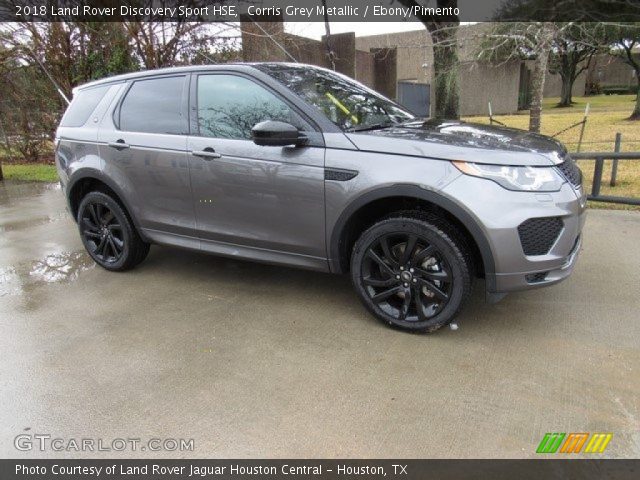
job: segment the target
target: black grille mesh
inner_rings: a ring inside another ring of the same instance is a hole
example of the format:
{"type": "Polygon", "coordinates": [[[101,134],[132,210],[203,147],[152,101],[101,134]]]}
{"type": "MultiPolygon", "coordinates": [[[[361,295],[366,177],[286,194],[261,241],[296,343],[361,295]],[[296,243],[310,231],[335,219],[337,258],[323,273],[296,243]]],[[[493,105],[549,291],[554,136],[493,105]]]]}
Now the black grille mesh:
{"type": "Polygon", "coordinates": [[[346,170],[325,168],[325,180],[343,181],[347,181],[353,179],[359,173],[356,171],[346,170]]]}
{"type": "Polygon", "coordinates": [[[557,166],[557,167],[563,175],[574,187],[579,187],[582,183],[582,172],[576,164],[574,160],[568,155],[565,156],[565,161],[557,166]]]}
{"type": "Polygon", "coordinates": [[[529,219],[519,225],[518,231],[523,250],[526,255],[542,255],[547,254],[557,239],[563,228],[563,222],[561,218],[557,217],[548,217],[544,218],[535,218],[529,219]]]}
{"type": "Polygon", "coordinates": [[[527,282],[530,283],[537,283],[544,282],[548,273],[549,272],[540,272],[533,274],[529,274],[525,276],[527,282]]]}

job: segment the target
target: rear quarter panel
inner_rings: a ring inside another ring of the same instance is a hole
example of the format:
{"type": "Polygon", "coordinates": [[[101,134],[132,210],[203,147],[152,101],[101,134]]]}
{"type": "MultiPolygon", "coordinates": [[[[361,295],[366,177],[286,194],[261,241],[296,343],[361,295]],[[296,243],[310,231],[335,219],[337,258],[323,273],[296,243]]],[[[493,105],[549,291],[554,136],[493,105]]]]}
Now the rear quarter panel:
{"type": "Polygon", "coordinates": [[[56,147],[55,158],[57,171],[66,194],[69,183],[81,171],[93,170],[102,171],[104,167],[98,143],[98,131],[101,123],[121,89],[123,84],[112,85],[82,127],[59,127],[56,132],[56,147]]]}

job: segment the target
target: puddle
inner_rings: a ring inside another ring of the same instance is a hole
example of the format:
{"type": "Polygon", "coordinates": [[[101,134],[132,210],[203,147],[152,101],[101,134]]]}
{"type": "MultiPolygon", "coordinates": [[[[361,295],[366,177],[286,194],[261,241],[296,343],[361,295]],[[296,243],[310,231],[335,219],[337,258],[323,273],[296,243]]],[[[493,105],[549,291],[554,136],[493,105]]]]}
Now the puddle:
{"type": "Polygon", "coordinates": [[[5,180],[0,183],[0,205],[7,206],[23,201],[27,197],[32,197],[44,194],[51,191],[60,190],[61,188],[60,183],[34,182],[26,182],[10,180],[5,180]]]}
{"type": "Polygon", "coordinates": [[[83,272],[93,268],[95,264],[86,252],[62,252],[49,255],[40,260],[14,267],[0,268],[0,297],[10,295],[19,295],[23,293],[25,288],[48,284],[72,282],[83,272]]]}
{"type": "Polygon", "coordinates": [[[61,212],[55,215],[40,217],[32,219],[19,221],[9,222],[0,225],[0,233],[13,231],[25,229],[31,227],[38,226],[59,221],[69,216],[67,212],[61,212]]]}

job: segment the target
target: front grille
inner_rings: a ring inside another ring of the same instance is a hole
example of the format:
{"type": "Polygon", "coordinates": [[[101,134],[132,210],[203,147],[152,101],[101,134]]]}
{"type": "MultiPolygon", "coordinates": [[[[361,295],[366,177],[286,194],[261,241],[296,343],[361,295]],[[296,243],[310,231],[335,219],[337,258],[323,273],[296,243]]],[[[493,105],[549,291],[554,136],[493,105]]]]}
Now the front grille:
{"type": "Polygon", "coordinates": [[[529,219],[518,226],[518,232],[524,253],[529,256],[536,255],[544,255],[548,253],[560,234],[563,228],[563,220],[559,217],[547,217],[543,218],[535,218],[529,219]]]}
{"type": "Polygon", "coordinates": [[[544,282],[546,279],[546,277],[549,272],[540,272],[532,274],[527,274],[525,277],[526,281],[531,284],[544,282]]]}
{"type": "Polygon", "coordinates": [[[582,173],[580,169],[572,158],[567,154],[565,157],[565,161],[557,166],[557,167],[561,173],[574,187],[579,187],[582,183],[582,173]]]}

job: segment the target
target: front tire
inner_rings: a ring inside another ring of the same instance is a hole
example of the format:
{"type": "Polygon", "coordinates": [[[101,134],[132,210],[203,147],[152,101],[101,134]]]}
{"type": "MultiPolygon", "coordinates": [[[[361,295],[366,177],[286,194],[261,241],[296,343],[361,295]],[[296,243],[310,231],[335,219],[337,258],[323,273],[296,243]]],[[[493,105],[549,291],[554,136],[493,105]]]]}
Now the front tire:
{"type": "Polygon", "coordinates": [[[108,194],[100,191],[94,191],[86,195],[79,204],[77,222],[84,247],[95,262],[102,267],[111,271],[123,271],[133,268],[145,259],[149,251],[150,245],[141,239],[127,214],[118,202],[108,194]]]}
{"type": "Polygon", "coordinates": [[[382,321],[392,326],[412,331],[432,332],[451,322],[459,312],[470,295],[472,282],[472,266],[467,249],[462,238],[453,226],[438,217],[423,213],[414,212],[405,214],[401,213],[378,222],[363,233],[354,245],[351,261],[352,282],[361,300],[369,311],[382,321]]]}

